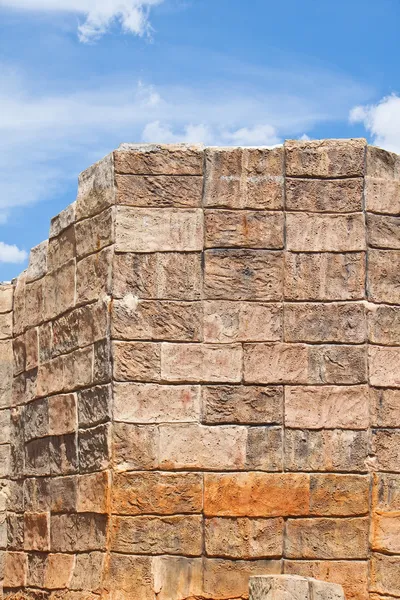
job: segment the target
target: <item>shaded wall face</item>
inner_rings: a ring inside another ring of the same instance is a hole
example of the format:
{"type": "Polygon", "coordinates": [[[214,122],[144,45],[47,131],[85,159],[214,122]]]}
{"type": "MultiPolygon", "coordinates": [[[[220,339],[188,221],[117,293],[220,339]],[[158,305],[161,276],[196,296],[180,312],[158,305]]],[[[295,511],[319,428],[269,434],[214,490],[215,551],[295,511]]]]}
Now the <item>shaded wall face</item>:
{"type": "MultiPolygon", "coordinates": [[[[289,142],[274,150],[173,147],[123,147],[81,175],[77,203],[53,220],[49,242],[34,251],[31,266],[18,280],[14,292],[14,386],[5,385],[4,419],[11,415],[11,433],[0,445],[11,456],[1,484],[13,501],[3,504],[3,553],[5,593],[69,598],[110,597],[119,600],[231,600],[247,597],[248,576],[260,573],[297,573],[342,583],[348,598],[400,596],[400,433],[400,158],[367,145],[361,140],[327,142],[289,142]]],[[[5,372],[10,377],[10,361],[4,360],[5,372]]],[[[4,357],[10,350],[10,341],[4,343],[4,357]]]]}

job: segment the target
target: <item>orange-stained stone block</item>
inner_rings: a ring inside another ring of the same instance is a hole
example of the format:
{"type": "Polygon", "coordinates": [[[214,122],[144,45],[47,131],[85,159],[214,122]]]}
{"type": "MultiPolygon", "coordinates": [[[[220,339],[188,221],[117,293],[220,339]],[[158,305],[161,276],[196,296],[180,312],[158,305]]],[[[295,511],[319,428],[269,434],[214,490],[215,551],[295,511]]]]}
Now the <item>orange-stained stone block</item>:
{"type": "Polygon", "coordinates": [[[400,515],[398,511],[396,512],[379,514],[379,513],[372,515],[371,529],[371,548],[376,551],[385,553],[396,554],[400,554],[400,515]]]}
{"type": "Polygon", "coordinates": [[[27,582],[28,564],[28,554],[21,552],[13,552],[7,551],[5,555],[4,575],[3,584],[5,588],[19,588],[25,586],[27,582]]]}
{"type": "Polygon", "coordinates": [[[398,597],[400,596],[400,556],[393,556],[377,553],[373,553],[371,557],[370,590],[379,594],[385,595],[386,594],[398,597]]]}
{"type": "Polygon", "coordinates": [[[32,513],[26,512],[24,516],[24,549],[28,550],[45,551],[50,549],[50,513],[32,513]]]}
{"type": "Polygon", "coordinates": [[[323,474],[312,474],[310,480],[310,514],[318,516],[347,516],[367,514],[369,510],[370,482],[370,477],[361,475],[323,474]]]}
{"type": "Polygon", "coordinates": [[[62,554],[48,554],[44,580],[44,587],[48,589],[61,589],[69,587],[71,580],[75,559],[74,555],[62,554]]]}

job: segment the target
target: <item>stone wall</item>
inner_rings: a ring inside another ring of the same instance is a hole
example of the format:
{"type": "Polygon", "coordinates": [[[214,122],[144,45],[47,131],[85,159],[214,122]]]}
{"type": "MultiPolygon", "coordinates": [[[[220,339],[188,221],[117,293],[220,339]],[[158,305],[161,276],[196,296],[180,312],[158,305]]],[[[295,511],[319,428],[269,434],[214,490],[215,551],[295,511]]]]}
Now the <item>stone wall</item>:
{"type": "Polygon", "coordinates": [[[52,220],[49,240],[32,250],[29,268],[12,285],[0,289],[0,423],[5,424],[0,433],[0,564],[6,598],[94,600],[99,596],[116,600],[237,600],[247,597],[249,575],[288,573],[342,583],[348,600],[379,600],[400,595],[400,158],[357,140],[318,142],[288,142],[279,149],[206,148],[185,146],[124,146],[80,175],[77,201],[52,220]],[[13,332],[10,326],[13,291],[13,332]]]}

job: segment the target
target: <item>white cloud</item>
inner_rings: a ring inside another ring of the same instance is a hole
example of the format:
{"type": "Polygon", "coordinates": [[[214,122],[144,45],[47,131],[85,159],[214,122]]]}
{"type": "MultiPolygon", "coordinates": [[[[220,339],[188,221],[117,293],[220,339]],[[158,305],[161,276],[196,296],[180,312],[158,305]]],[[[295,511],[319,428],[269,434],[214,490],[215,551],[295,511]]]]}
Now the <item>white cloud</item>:
{"type": "Polygon", "coordinates": [[[353,108],[350,112],[350,123],[362,123],[367,131],[372,137],[373,143],[388,150],[400,153],[400,97],[394,94],[381,99],[377,104],[367,105],[360,105],[353,108]]]}
{"type": "Polygon", "coordinates": [[[240,145],[258,145],[269,146],[278,144],[282,141],[278,136],[276,129],[270,125],[265,124],[263,125],[256,125],[252,127],[243,127],[231,132],[225,132],[225,137],[230,143],[240,145]]]}
{"type": "Polygon", "coordinates": [[[120,23],[123,31],[140,36],[148,35],[151,29],[149,22],[149,10],[156,5],[160,4],[165,0],[0,0],[0,6],[24,11],[37,12],[69,12],[82,15],[85,20],[78,26],[78,35],[81,42],[92,42],[102,36],[114,22],[120,23]]]}
{"type": "Polygon", "coordinates": [[[24,262],[27,258],[27,252],[19,249],[16,245],[10,245],[0,241],[0,263],[20,263],[24,262]]]}

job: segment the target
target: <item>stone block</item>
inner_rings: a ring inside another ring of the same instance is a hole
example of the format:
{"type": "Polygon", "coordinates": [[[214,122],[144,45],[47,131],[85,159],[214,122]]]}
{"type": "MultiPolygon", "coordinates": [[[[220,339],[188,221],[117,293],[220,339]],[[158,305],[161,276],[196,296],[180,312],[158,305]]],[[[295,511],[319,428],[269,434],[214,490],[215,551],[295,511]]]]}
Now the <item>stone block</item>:
{"type": "Polygon", "coordinates": [[[122,173],[138,175],[202,175],[203,171],[203,147],[200,145],[178,144],[158,145],[160,144],[122,144],[114,153],[114,161],[116,173],[122,173]]]}
{"type": "Polygon", "coordinates": [[[38,366],[39,353],[38,338],[38,328],[33,328],[25,331],[25,340],[26,362],[26,370],[30,370],[38,366]]]}
{"type": "Polygon", "coordinates": [[[371,522],[371,532],[370,536],[371,540],[371,549],[386,554],[400,554],[400,516],[398,512],[391,512],[393,513],[379,514],[373,514],[371,522]]]}
{"type": "Polygon", "coordinates": [[[308,513],[310,498],[310,478],[307,474],[246,472],[244,473],[206,473],[204,483],[204,514],[208,516],[266,517],[303,515],[308,513]]]}
{"type": "Polygon", "coordinates": [[[59,268],[66,263],[76,257],[76,248],[75,229],[73,225],[62,232],[56,237],[49,240],[47,262],[48,260],[48,268],[49,272],[59,268]]]}
{"type": "Polygon", "coordinates": [[[113,463],[116,469],[120,471],[135,470],[151,470],[158,467],[158,458],[159,432],[158,427],[154,426],[144,425],[140,426],[131,424],[119,423],[115,423],[113,429],[113,463]]]}
{"type": "Polygon", "coordinates": [[[266,424],[270,425],[282,423],[283,399],[283,388],[279,386],[235,386],[222,385],[218,386],[202,386],[202,421],[207,424],[230,423],[257,424],[266,424]]]}
{"type": "Polygon", "coordinates": [[[76,248],[76,254],[78,258],[97,252],[110,245],[114,242],[114,209],[110,208],[97,215],[88,219],[84,219],[75,225],[76,248]]]}
{"type": "Polygon", "coordinates": [[[363,204],[363,178],[337,179],[311,179],[291,178],[287,177],[285,182],[286,188],[286,210],[291,211],[299,211],[336,213],[344,213],[361,212],[363,204]]]}
{"type": "Polygon", "coordinates": [[[283,148],[268,149],[232,148],[207,148],[205,152],[206,164],[206,170],[204,200],[206,207],[242,209],[242,208],[257,209],[280,210],[283,206],[283,148]]]}
{"type": "Polygon", "coordinates": [[[168,600],[173,597],[176,600],[183,600],[197,596],[203,592],[203,574],[202,565],[203,559],[199,558],[190,558],[175,556],[158,556],[152,558],[152,570],[154,593],[161,600],[168,600]]]}
{"type": "Polygon", "coordinates": [[[77,499],[76,506],[77,512],[88,513],[107,513],[109,509],[110,503],[111,480],[109,471],[104,471],[88,474],[82,474],[77,477],[77,499]]]}
{"type": "Polygon", "coordinates": [[[75,351],[68,354],[64,357],[62,357],[62,362],[63,384],[62,391],[70,391],[90,385],[92,382],[92,368],[94,368],[93,348],[90,346],[75,351]]]}
{"type": "Polygon", "coordinates": [[[50,481],[46,478],[32,477],[23,479],[23,507],[21,510],[25,509],[25,511],[36,513],[40,513],[49,511],[51,505],[50,500],[52,495],[50,491],[50,481]]]}
{"type": "Polygon", "coordinates": [[[201,513],[203,505],[203,474],[183,472],[179,473],[147,472],[139,473],[116,473],[113,478],[112,497],[112,510],[114,514],[127,515],[155,514],[162,515],[201,513]]]}
{"type": "Polygon", "coordinates": [[[114,278],[113,289],[114,297],[120,298],[132,294],[143,299],[200,300],[202,296],[202,274],[201,253],[189,253],[169,252],[167,253],[135,254],[131,253],[115,254],[114,261],[114,278]]]}
{"type": "Polygon", "coordinates": [[[398,266],[400,263],[400,250],[380,250],[370,249],[368,255],[368,297],[372,302],[392,304],[400,304],[400,273],[398,266]]]}
{"type": "Polygon", "coordinates": [[[47,563],[45,571],[44,583],[44,587],[49,590],[58,589],[56,590],[68,588],[71,580],[73,570],[75,561],[75,557],[73,555],[57,553],[59,554],[49,554],[47,558],[47,563]]]}
{"type": "Polygon", "coordinates": [[[364,298],[365,275],[365,253],[297,253],[287,252],[285,256],[285,268],[284,295],[287,300],[337,301],[344,300],[355,300],[364,298]]]}
{"type": "Polygon", "coordinates": [[[367,214],[367,222],[368,242],[370,246],[378,248],[389,249],[400,249],[400,218],[396,217],[371,214],[367,214]]]}
{"type": "Polygon", "coordinates": [[[283,551],[283,532],[284,522],[282,518],[263,519],[235,518],[221,518],[217,517],[205,520],[205,549],[207,556],[237,559],[250,559],[280,557],[283,551]]]}
{"type": "Polygon", "coordinates": [[[47,484],[49,488],[48,494],[50,501],[51,512],[53,513],[75,512],[77,507],[77,476],[62,476],[60,477],[53,477],[48,480],[47,484]]]}
{"type": "Polygon", "coordinates": [[[159,454],[160,468],[167,470],[194,469],[198,470],[235,470],[244,468],[246,459],[247,429],[243,427],[227,426],[209,427],[196,424],[176,424],[172,425],[162,425],[160,429],[159,454]]]}
{"type": "Polygon", "coordinates": [[[205,298],[210,299],[274,301],[282,300],[283,268],[283,256],[281,252],[262,250],[238,249],[216,249],[205,251],[204,283],[205,298]]]}
{"type": "Polygon", "coordinates": [[[368,557],[368,525],[369,519],[364,517],[358,518],[353,517],[349,518],[311,518],[289,519],[287,523],[285,546],[286,558],[317,559],[362,559],[368,557]]]}
{"type": "Polygon", "coordinates": [[[367,382],[367,351],[366,346],[332,345],[309,346],[309,362],[310,376],[309,383],[344,384],[359,384],[367,382]]]}
{"type": "Polygon", "coordinates": [[[98,300],[101,296],[110,291],[111,287],[111,276],[113,251],[109,248],[105,248],[99,252],[90,255],[82,259],[77,263],[76,272],[76,303],[80,304],[98,300]]]}
{"type": "Polygon", "coordinates": [[[365,250],[366,245],[366,238],[364,220],[362,213],[348,214],[336,214],[302,213],[286,213],[287,247],[289,251],[306,252],[352,252],[365,250]]]}
{"type": "Polygon", "coordinates": [[[52,336],[53,338],[52,327],[52,322],[46,322],[41,325],[38,329],[39,347],[39,362],[42,363],[49,361],[52,357],[52,347],[53,343],[52,336]]]}
{"type": "Polygon", "coordinates": [[[399,156],[393,152],[388,151],[378,147],[368,145],[366,150],[366,174],[370,176],[389,180],[394,179],[400,179],[400,163],[399,156]]]}
{"type": "Polygon", "coordinates": [[[220,559],[204,559],[204,581],[203,583],[205,595],[218,598],[237,600],[248,597],[249,589],[249,578],[254,575],[277,574],[281,572],[281,562],[278,560],[267,560],[235,561],[220,559]]]}
{"type": "Polygon", "coordinates": [[[177,251],[190,252],[202,250],[203,246],[203,213],[201,209],[177,209],[163,208],[157,209],[137,208],[120,206],[117,210],[116,217],[116,242],[115,246],[117,252],[136,252],[140,253],[177,251]]]}
{"type": "Polygon", "coordinates": [[[0,363],[0,407],[3,408],[9,407],[11,403],[11,388],[13,377],[13,357],[12,344],[8,341],[0,341],[0,354],[1,358],[0,363]]]}
{"type": "Polygon", "coordinates": [[[326,304],[318,303],[286,303],[284,314],[284,338],[286,342],[308,342],[313,343],[317,342],[332,343],[363,343],[366,338],[366,324],[365,309],[363,303],[330,303],[326,304]]]}
{"type": "Polygon", "coordinates": [[[373,476],[372,501],[372,508],[377,514],[381,514],[400,511],[400,474],[388,473],[374,473],[373,476]]]}
{"type": "Polygon", "coordinates": [[[44,586],[45,573],[47,562],[48,554],[29,553],[28,556],[28,571],[27,576],[26,585],[30,587],[34,587],[43,588],[44,586]]]}
{"type": "Polygon", "coordinates": [[[137,340],[196,341],[200,341],[202,337],[202,326],[203,308],[201,302],[152,301],[142,300],[128,293],[123,299],[114,301],[112,305],[112,334],[115,339],[137,340]]]}
{"type": "Polygon", "coordinates": [[[161,349],[161,377],[167,381],[182,382],[186,381],[201,382],[240,382],[242,374],[242,347],[237,344],[228,345],[196,344],[183,344],[163,343],[161,349]]]}
{"type": "Polygon", "coordinates": [[[4,313],[11,312],[13,308],[13,304],[14,286],[13,284],[0,284],[0,313],[4,313]]]}
{"type": "Polygon", "coordinates": [[[109,154],[104,158],[91,166],[80,174],[78,182],[78,191],[76,203],[76,219],[79,220],[96,214],[115,203],[114,166],[113,154],[109,154]]]}
{"type": "Polygon", "coordinates": [[[400,581],[399,558],[398,556],[390,556],[383,554],[373,553],[371,557],[371,572],[370,576],[371,580],[370,586],[370,590],[384,595],[387,594],[393,596],[399,597],[400,593],[400,581]]]}
{"type": "MultiPolygon", "coordinates": [[[[40,324],[45,318],[52,318],[47,315],[47,311],[56,311],[60,309],[56,304],[57,300],[54,296],[54,286],[48,283],[53,282],[54,276],[51,274],[39,280],[28,283],[25,287],[25,307],[23,320],[20,331],[18,329],[19,325],[15,326],[18,320],[18,311],[14,311],[14,334],[20,333],[25,329],[40,324]]],[[[61,287],[60,292],[60,297],[58,301],[60,305],[66,304],[68,297],[68,293],[65,289],[61,287]]]]}
{"type": "Polygon", "coordinates": [[[292,599],[301,600],[308,600],[312,598],[316,600],[344,600],[344,594],[341,585],[336,584],[296,575],[266,575],[251,577],[249,585],[250,593],[250,600],[274,600],[278,598],[288,600],[292,599]]]}
{"type": "Polygon", "coordinates": [[[33,440],[25,444],[25,475],[32,476],[45,476],[50,475],[50,445],[49,438],[42,438],[44,439],[33,440]]]}
{"type": "Polygon", "coordinates": [[[376,213],[398,215],[400,211],[400,180],[388,180],[380,178],[370,177],[369,176],[365,178],[365,197],[367,210],[376,213]]]}
{"type": "Polygon", "coordinates": [[[100,593],[106,554],[99,552],[92,552],[79,554],[75,557],[75,563],[71,580],[69,586],[71,590],[81,590],[99,592],[100,593]]]}
{"type": "Polygon", "coordinates": [[[375,456],[377,470],[384,471],[400,472],[400,429],[373,429],[372,432],[371,453],[375,456]]]}
{"type": "Polygon", "coordinates": [[[79,514],[63,514],[51,516],[51,548],[53,552],[76,552],[105,549],[107,525],[107,515],[88,513],[81,513],[79,514]]]}
{"type": "Polygon", "coordinates": [[[101,424],[96,427],[79,431],[78,436],[78,440],[79,462],[80,472],[89,472],[107,469],[111,458],[111,430],[109,424],[101,424]]]}
{"type": "Polygon", "coordinates": [[[0,516],[0,524],[1,522],[0,530],[1,548],[11,550],[24,550],[24,536],[25,522],[24,515],[11,512],[9,512],[0,516]]]}
{"type": "Polygon", "coordinates": [[[12,342],[13,356],[13,371],[14,377],[19,374],[26,370],[26,352],[25,335],[21,335],[14,338],[12,342]]]}
{"type": "Polygon", "coordinates": [[[311,577],[341,585],[345,593],[345,597],[350,600],[368,600],[368,561],[335,561],[325,560],[321,561],[315,560],[303,560],[299,561],[289,560],[284,560],[284,572],[288,574],[299,575],[307,577],[311,577]]]}
{"type": "Polygon", "coordinates": [[[0,410],[0,444],[6,444],[10,442],[11,430],[11,417],[9,408],[4,410],[0,410]]]}
{"type": "Polygon", "coordinates": [[[29,259],[29,264],[26,273],[26,281],[29,282],[39,279],[46,275],[47,271],[47,263],[48,241],[46,240],[31,249],[29,259]]]}
{"type": "Polygon", "coordinates": [[[246,469],[266,471],[281,471],[283,466],[283,436],[281,427],[269,427],[252,427],[248,428],[246,456],[246,469]]]}
{"type": "Polygon", "coordinates": [[[52,475],[65,475],[78,472],[78,457],[77,438],[76,434],[65,435],[53,436],[50,438],[50,466],[52,475]]]}
{"type": "Polygon", "coordinates": [[[25,512],[24,519],[24,550],[48,551],[50,548],[50,513],[33,513],[25,512]]]}
{"type": "Polygon", "coordinates": [[[141,600],[154,600],[154,593],[152,583],[152,573],[151,569],[152,559],[148,556],[136,556],[110,553],[109,558],[109,565],[106,571],[106,578],[103,585],[107,590],[116,591],[115,596],[123,600],[127,600],[135,596],[141,600]]]}
{"type": "MultiPolygon", "coordinates": [[[[43,314],[44,320],[50,320],[74,306],[75,302],[75,261],[74,259],[48,274],[44,280],[43,297],[43,314]]],[[[27,300],[31,294],[27,288],[27,300]]],[[[42,321],[37,321],[34,325],[42,321]]]]}
{"type": "Polygon", "coordinates": [[[187,515],[183,516],[169,516],[165,517],[145,516],[128,517],[124,516],[113,516],[112,520],[111,543],[111,550],[114,551],[132,554],[138,553],[143,554],[183,554],[187,556],[198,556],[202,554],[202,517],[198,515],[187,515]]]}
{"type": "Polygon", "coordinates": [[[313,474],[310,479],[310,514],[318,516],[353,516],[368,514],[369,508],[370,484],[370,477],[361,475],[321,474],[313,474]]]}
{"type": "Polygon", "coordinates": [[[80,428],[85,427],[91,427],[110,420],[111,416],[111,386],[105,385],[77,391],[78,424],[80,428]]]}
{"type": "Polygon", "coordinates": [[[72,433],[77,429],[77,409],[76,394],[67,394],[65,395],[53,396],[48,399],[48,409],[49,431],[50,435],[60,435],[72,433]]]}
{"type": "Polygon", "coordinates": [[[15,284],[14,290],[13,307],[14,329],[14,336],[23,333],[25,327],[26,307],[26,296],[25,292],[26,286],[26,269],[18,277],[15,284]]]}
{"type": "Polygon", "coordinates": [[[266,343],[244,344],[244,378],[247,383],[264,383],[268,384],[293,383],[299,384],[304,383],[309,383],[308,348],[305,344],[266,343]]]}
{"type": "Polygon", "coordinates": [[[110,382],[112,377],[112,369],[113,365],[112,360],[112,356],[111,343],[109,339],[105,339],[95,343],[93,347],[93,384],[105,384],[110,382]]]}
{"type": "Polygon", "coordinates": [[[278,304],[253,302],[233,302],[221,300],[217,301],[204,301],[204,341],[214,343],[229,343],[243,341],[273,341],[281,339],[282,331],[282,306],[278,304]]]}
{"type": "Polygon", "coordinates": [[[240,247],[270,249],[281,249],[284,245],[284,218],[282,212],[254,211],[205,210],[205,245],[207,248],[220,247],[240,247]]]}
{"type": "Polygon", "coordinates": [[[69,205],[57,215],[51,219],[49,235],[49,238],[53,238],[59,235],[62,231],[66,229],[75,222],[75,213],[76,203],[74,202],[69,205]]]}
{"type": "Polygon", "coordinates": [[[377,305],[373,305],[373,310],[368,311],[368,321],[369,341],[375,344],[378,344],[392,346],[400,345],[400,306],[377,305]]]}
{"type": "Polygon", "coordinates": [[[12,337],[12,327],[13,323],[12,312],[8,313],[0,314],[0,339],[8,339],[12,337]]]}
{"type": "Polygon", "coordinates": [[[4,577],[3,584],[5,588],[17,588],[24,587],[27,581],[28,565],[28,555],[23,552],[7,552],[5,558],[4,577]]]}
{"type": "Polygon", "coordinates": [[[284,443],[285,455],[284,459],[285,469],[291,471],[340,471],[350,472],[354,471],[367,472],[368,442],[367,431],[340,430],[304,430],[286,429],[284,443]]]}
{"type": "Polygon", "coordinates": [[[156,381],[160,380],[161,374],[161,344],[149,342],[113,342],[114,369],[114,376],[116,380],[123,381],[135,380],[138,381],[156,381]]]}
{"type": "Polygon", "coordinates": [[[285,142],[286,176],[303,176],[319,178],[352,177],[364,176],[364,169],[365,153],[367,144],[365,139],[358,139],[340,140],[331,139],[327,140],[297,141],[291,140],[285,142]]]}
{"type": "Polygon", "coordinates": [[[400,373],[399,369],[400,353],[400,347],[370,346],[369,345],[368,352],[369,375],[370,385],[378,387],[400,387],[400,373]]]}
{"type": "Polygon", "coordinates": [[[368,386],[364,385],[354,386],[287,386],[285,390],[285,427],[312,429],[332,429],[336,428],[351,429],[366,429],[369,425],[369,401],[368,386]]]}
{"type": "Polygon", "coordinates": [[[177,385],[171,386],[165,385],[138,383],[116,383],[114,387],[114,399],[113,416],[115,421],[135,423],[191,422],[199,421],[200,416],[200,386],[177,385]]]}
{"type": "Polygon", "coordinates": [[[38,399],[40,400],[35,400],[26,405],[24,417],[24,440],[29,441],[36,438],[40,438],[49,435],[49,424],[48,399],[38,399]]]}
{"type": "Polygon", "coordinates": [[[151,208],[165,208],[169,207],[176,208],[192,208],[201,207],[203,184],[203,177],[196,175],[188,175],[184,177],[177,177],[173,175],[138,175],[134,176],[117,174],[115,178],[117,199],[116,200],[117,204],[140,207],[151,208]]]}
{"type": "Polygon", "coordinates": [[[400,428],[400,389],[370,388],[371,421],[372,427],[396,427],[400,428]]]}

